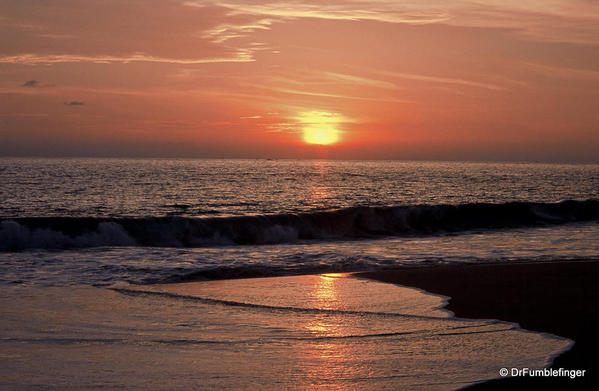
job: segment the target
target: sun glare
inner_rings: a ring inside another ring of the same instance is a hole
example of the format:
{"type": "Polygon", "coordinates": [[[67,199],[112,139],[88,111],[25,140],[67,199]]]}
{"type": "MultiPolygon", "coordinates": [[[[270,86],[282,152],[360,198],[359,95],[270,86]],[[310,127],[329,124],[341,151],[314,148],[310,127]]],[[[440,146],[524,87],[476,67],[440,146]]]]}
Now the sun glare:
{"type": "Polygon", "coordinates": [[[303,126],[303,141],[310,144],[325,145],[333,144],[339,141],[340,137],[339,125],[342,121],[342,117],[335,113],[315,111],[300,113],[297,119],[303,126]]]}
{"type": "Polygon", "coordinates": [[[314,144],[327,145],[337,142],[339,138],[337,130],[331,126],[327,125],[314,126],[305,127],[303,133],[303,138],[306,143],[314,144]]]}

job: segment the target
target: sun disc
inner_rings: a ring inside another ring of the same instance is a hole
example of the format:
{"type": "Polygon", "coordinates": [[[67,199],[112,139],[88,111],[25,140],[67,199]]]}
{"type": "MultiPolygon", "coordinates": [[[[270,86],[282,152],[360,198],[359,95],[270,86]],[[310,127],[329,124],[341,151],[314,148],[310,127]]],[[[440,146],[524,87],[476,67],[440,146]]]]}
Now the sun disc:
{"type": "Polygon", "coordinates": [[[322,145],[329,145],[334,143],[338,141],[339,139],[338,131],[330,126],[322,126],[309,126],[304,129],[303,138],[306,143],[322,145]]]}
{"type": "Polygon", "coordinates": [[[311,111],[300,113],[297,119],[303,126],[303,141],[310,144],[325,145],[329,145],[338,142],[340,138],[340,132],[337,126],[344,120],[339,114],[320,111],[311,111]]]}

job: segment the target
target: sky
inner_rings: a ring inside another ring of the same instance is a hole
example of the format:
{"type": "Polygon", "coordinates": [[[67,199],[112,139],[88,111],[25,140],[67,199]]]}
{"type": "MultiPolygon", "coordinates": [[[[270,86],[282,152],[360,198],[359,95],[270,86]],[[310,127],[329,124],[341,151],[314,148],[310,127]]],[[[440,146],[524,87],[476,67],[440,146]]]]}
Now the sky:
{"type": "Polygon", "coordinates": [[[567,162],[599,162],[599,0],[452,0],[356,0],[323,2],[314,0],[184,0],[0,0],[0,156],[25,156],[207,157],[544,161],[567,162]]]}

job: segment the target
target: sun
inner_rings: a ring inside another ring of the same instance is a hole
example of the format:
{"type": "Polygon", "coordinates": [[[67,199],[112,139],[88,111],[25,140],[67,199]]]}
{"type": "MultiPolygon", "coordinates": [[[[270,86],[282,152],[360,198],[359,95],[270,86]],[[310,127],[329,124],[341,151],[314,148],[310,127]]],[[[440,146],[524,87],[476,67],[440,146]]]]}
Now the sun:
{"type": "Polygon", "coordinates": [[[324,145],[330,145],[340,141],[340,134],[339,125],[343,120],[339,114],[320,111],[301,112],[295,119],[302,125],[303,141],[309,144],[324,145]]]}
{"type": "Polygon", "coordinates": [[[303,139],[306,143],[324,145],[329,145],[335,143],[339,140],[339,134],[338,130],[331,126],[322,124],[324,125],[319,125],[309,126],[305,127],[303,131],[303,139]]]}

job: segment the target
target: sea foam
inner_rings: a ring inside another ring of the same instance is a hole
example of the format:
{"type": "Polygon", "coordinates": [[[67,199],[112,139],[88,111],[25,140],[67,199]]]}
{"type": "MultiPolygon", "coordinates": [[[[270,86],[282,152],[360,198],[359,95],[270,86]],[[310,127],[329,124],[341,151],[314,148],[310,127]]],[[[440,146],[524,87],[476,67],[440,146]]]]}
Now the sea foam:
{"type": "Polygon", "coordinates": [[[474,203],[455,205],[422,205],[387,207],[355,207],[336,210],[296,214],[261,215],[219,218],[159,217],[135,218],[99,218],[61,217],[17,218],[0,222],[0,250],[7,251],[35,248],[49,249],[82,248],[105,246],[196,247],[208,246],[293,243],[302,240],[347,240],[394,236],[419,236],[450,232],[486,229],[503,229],[540,226],[599,220],[599,200],[575,201],[569,200],[558,203],[513,202],[500,204],[474,203]]]}

